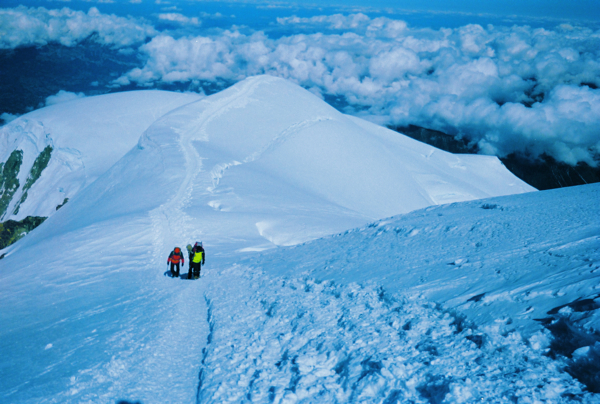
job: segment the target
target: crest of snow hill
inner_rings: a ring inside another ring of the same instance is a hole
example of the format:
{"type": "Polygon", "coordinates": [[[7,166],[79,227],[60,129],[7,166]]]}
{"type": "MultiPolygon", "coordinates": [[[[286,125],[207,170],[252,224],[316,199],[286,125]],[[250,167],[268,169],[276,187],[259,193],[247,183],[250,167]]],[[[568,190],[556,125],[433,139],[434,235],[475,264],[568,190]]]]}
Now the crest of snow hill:
{"type": "MultiPolygon", "coordinates": [[[[134,147],[143,132],[154,122],[160,127],[160,118],[184,104],[188,106],[175,113],[181,125],[192,130],[196,111],[215,110],[200,127],[197,140],[205,142],[201,157],[204,161],[201,169],[213,172],[213,180],[218,182],[225,169],[233,165],[245,164],[240,170],[251,172],[260,169],[263,175],[251,177],[264,185],[285,186],[289,191],[320,198],[325,202],[371,220],[434,205],[530,191],[535,190],[510,174],[495,157],[475,155],[452,155],[357,118],[341,114],[307,91],[286,81],[266,76],[246,80],[219,94],[203,99],[198,95],[153,91],[128,92],[86,98],[44,108],[25,115],[3,127],[0,133],[0,220],[22,220],[28,217],[47,218],[105,172],[134,147]],[[271,185],[264,182],[265,174],[273,178],[271,185]]],[[[254,186],[246,190],[251,200],[267,189],[254,186]]]]}

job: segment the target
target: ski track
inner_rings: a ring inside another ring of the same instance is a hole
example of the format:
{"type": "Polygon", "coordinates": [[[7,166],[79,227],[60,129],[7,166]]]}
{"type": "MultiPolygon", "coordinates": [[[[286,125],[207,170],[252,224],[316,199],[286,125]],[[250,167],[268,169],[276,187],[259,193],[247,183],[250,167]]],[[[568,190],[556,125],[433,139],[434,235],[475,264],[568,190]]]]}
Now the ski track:
{"type": "Polygon", "coordinates": [[[134,397],[144,403],[162,402],[167,403],[191,403],[195,400],[198,371],[198,359],[206,342],[207,329],[203,316],[206,311],[202,284],[198,283],[192,287],[188,287],[176,297],[170,317],[159,334],[146,349],[149,353],[143,363],[139,364],[139,378],[125,391],[128,397],[134,397]]]}
{"type": "Polygon", "coordinates": [[[255,152],[244,159],[244,163],[249,163],[258,160],[263,155],[274,149],[277,146],[283,143],[295,135],[302,130],[309,128],[322,122],[334,120],[333,118],[325,116],[320,116],[309,120],[296,122],[281,132],[276,136],[266,145],[262,149],[255,152]]]}
{"type": "Polygon", "coordinates": [[[574,399],[589,403],[594,401],[556,362],[543,355],[535,341],[546,338],[541,332],[524,341],[518,333],[507,333],[502,322],[482,329],[473,328],[461,317],[425,300],[391,295],[377,285],[338,285],[331,281],[320,282],[310,278],[277,278],[244,266],[234,266],[206,279],[206,298],[210,330],[203,356],[197,403],[397,403],[471,403],[475,402],[500,403],[568,402],[574,399]]]}

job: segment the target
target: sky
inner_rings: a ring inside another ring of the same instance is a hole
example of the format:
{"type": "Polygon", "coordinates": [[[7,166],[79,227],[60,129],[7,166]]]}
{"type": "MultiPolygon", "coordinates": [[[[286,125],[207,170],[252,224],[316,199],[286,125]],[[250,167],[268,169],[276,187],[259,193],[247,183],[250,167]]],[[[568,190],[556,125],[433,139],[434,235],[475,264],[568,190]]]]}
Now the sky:
{"type": "MultiPolygon", "coordinates": [[[[33,47],[41,48],[54,44],[72,48],[92,42],[133,58],[137,66],[111,74],[116,77],[102,89],[106,91],[153,88],[163,85],[186,85],[185,89],[208,93],[210,87],[224,88],[252,75],[267,74],[285,78],[310,90],[343,112],[362,117],[382,125],[401,126],[416,125],[442,131],[469,141],[483,153],[501,157],[516,153],[536,158],[545,154],[572,165],[583,162],[596,167],[600,158],[600,12],[594,1],[458,1],[355,1],[345,2],[287,1],[217,2],[195,1],[25,1],[5,0],[0,11],[0,50],[33,47]]],[[[0,110],[4,122],[16,117],[0,110]]],[[[59,98],[68,99],[69,94],[61,93],[59,98]]]]}

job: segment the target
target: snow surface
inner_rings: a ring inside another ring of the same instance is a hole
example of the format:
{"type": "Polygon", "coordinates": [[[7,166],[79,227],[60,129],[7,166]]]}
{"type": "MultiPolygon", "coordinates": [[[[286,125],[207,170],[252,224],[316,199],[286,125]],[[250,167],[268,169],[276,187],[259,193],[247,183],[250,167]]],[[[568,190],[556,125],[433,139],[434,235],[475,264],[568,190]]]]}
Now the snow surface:
{"type": "MultiPolygon", "coordinates": [[[[577,311],[563,305],[578,299],[597,297],[600,263],[599,185],[537,193],[509,173],[494,157],[451,155],[333,110],[313,95],[285,81],[264,76],[246,80],[224,91],[178,108],[153,123],[129,152],[33,232],[4,251],[0,272],[0,401],[13,403],[113,403],[121,399],[146,403],[301,402],[439,403],[444,402],[595,402],[599,400],[565,371],[565,362],[547,357],[552,336],[534,320],[555,308],[586,330],[599,327],[595,310],[577,311]],[[200,281],[165,277],[167,254],[175,247],[199,240],[203,240],[208,256],[200,281]],[[475,199],[517,193],[484,201],[475,199]]],[[[594,357],[600,346],[577,346],[576,358],[594,357]]]]}
{"type": "Polygon", "coordinates": [[[149,90],[145,91],[134,91],[83,98],[39,109],[24,115],[0,128],[0,161],[5,162],[13,150],[23,150],[23,161],[18,178],[22,188],[16,193],[3,220],[20,220],[27,216],[51,216],[66,197],[72,199],[79,190],[90,184],[119,160],[136,144],[144,130],[164,114],[180,106],[202,98],[196,94],[149,90]],[[36,158],[48,145],[53,147],[52,157],[47,167],[28,193],[28,198],[21,206],[17,215],[13,214],[15,203],[21,198],[23,186],[36,158]]]}

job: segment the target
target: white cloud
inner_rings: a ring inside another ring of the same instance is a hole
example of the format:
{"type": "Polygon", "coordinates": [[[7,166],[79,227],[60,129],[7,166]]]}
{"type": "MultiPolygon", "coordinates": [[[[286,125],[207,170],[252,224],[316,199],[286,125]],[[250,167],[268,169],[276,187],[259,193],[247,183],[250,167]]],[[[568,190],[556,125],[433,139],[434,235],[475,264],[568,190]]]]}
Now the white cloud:
{"type": "Polygon", "coordinates": [[[6,124],[18,118],[20,116],[18,115],[7,113],[6,112],[1,114],[0,115],[0,121],[3,121],[4,124],[6,124]]]}
{"type": "Polygon", "coordinates": [[[69,92],[64,90],[60,90],[57,94],[50,96],[46,98],[45,105],[48,106],[66,102],[85,97],[85,94],[81,93],[77,93],[69,92]]]}
{"type": "Polygon", "coordinates": [[[419,74],[427,66],[422,64],[418,55],[412,50],[401,47],[394,47],[393,49],[382,51],[370,59],[369,66],[369,73],[372,78],[382,80],[389,82],[405,78],[407,74],[419,74]]]}
{"type": "Polygon", "coordinates": [[[200,16],[206,19],[220,19],[224,17],[222,13],[218,12],[214,13],[200,12],[200,16]]]}
{"type": "Polygon", "coordinates": [[[157,36],[139,49],[147,58],[145,65],[126,74],[118,82],[146,85],[155,81],[219,80],[236,81],[248,76],[265,73],[287,78],[309,89],[345,99],[349,104],[346,112],[364,115],[379,122],[400,125],[414,124],[461,134],[479,144],[483,151],[502,155],[517,151],[539,154],[546,153],[571,164],[583,161],[593,164],[600,153],[600,56],[600,33],[579,27],[550,30],[525,27],[501,27],[470,25],[454,29],[411,29],[403,22],[384,18],[370,19],[362,14],[346,16],[338,15],[307,18],[292,17],[278,20],[281,25],[311,26],[314,32],[339,29],[337,34],[298,34],[272,39],[260,32],[250,35],[229,31],[209,37],[189,37],[176,39],[166,35],[157,36]]]}
{"type": "Polygon", "coordinates": [[[198,17],[194,17],[190,18],[178,13],[163,13],[158,15],[159,20],[172,22],[184,25],[200,26],[201,22],[198,17]]]}
{"type": "Polygon", "coordinates": [[[347,16],[340,14],[325,16],[316,16],[308,18],[300,18],[295,16],[291,17],[277,18],[278,25],[294,25],[317,26],[322,29],[325,26],[330,29],[342,30],[355,29],[364,26],[371,21],[369,17],[361,13],[360,13],[347,16]]]}
{"type": "MultiPolygon", "coordinates": [[[[291,17],[278,19],[278,26],[288,33],[291,28],[310,33],[269,37],[263,32],[243,33],[234,29],[207,36],[174,37],[165,33],[159,34],[150,26],[135,19],[102,14],[93,7],[86,13],[66,9],[52,10],[19,7],[14,9],[0,9],[0,49],[44,44],[52,41],[71,46],[86,38],[130,52],[147,38],[153,38],[138,48],[143,64],[114,81],[113,86],[136,84],[149,87],[155,82],[182,82],[198,80],[235,82],[249,76],[266,73],[289,79],[322,96],[333,96],[348,103],[345,112],[361,115],[383,124],[405,125],[414,124],[462,135],[478,144],[483,151],[500,155],[520,151],[534,154],[547,153],[572,164],[582,161],[593,163],[600,153],[600,39],[600,32],[576,26],[559,26],[553,30],[521,26],[503,27],[468,25],[454,29],[418,29],[407,26],[406,22],[382,17],[373,19],[363,14],[318,16],[309,18],[291,17]]],[[[201,26],[200,19],[173,12],[158,15],[162,20],[192,27],[201,26]]]]}
{"type": "Polygon", "coordinates": [[[65,8],[58,10],[48,10],[42,7],[36,8],[19,7],[10,9],[0,9],[0,48],[11,49],[20,46],[37,46],[44,45],[50,42],[56,42],[66,46],[72,46],[85,39],[90,37],[95,41],[102,44],[118,47],[130,46],[141,42],[157,33],[152,26],[140,22],[135,19],[100,13],[97,8],[93,7],[86,13],[65,8]]]}

